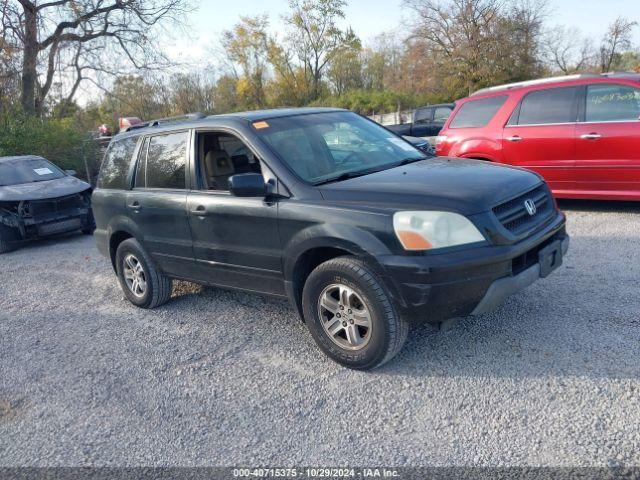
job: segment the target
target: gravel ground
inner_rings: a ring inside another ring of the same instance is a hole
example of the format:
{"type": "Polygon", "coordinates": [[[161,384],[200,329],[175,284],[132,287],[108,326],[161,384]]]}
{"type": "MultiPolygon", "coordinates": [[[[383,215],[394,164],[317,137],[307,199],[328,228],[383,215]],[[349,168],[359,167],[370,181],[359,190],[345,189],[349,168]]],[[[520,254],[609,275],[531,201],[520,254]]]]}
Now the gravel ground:
{"type": "Polygon", "coordinates": [[[567,211],[573,245],[562,269],[515,296],[494,313],[464,321],[445,333],[424,326],[413,330],[405,348],[394,361],[371,373],[354,372],[336,365],[321,354],[287,302],[182,283],[175,287],[173,302],[151,312],[137,309],[124,300],[108,262],[97,253],[91,238],[76,236],[35,244],[0,258],[0,466],[152,465],[373,465],[510,465],[585,466],[640,465],[640,205],[575,202],[562,204],[567,211]]]}

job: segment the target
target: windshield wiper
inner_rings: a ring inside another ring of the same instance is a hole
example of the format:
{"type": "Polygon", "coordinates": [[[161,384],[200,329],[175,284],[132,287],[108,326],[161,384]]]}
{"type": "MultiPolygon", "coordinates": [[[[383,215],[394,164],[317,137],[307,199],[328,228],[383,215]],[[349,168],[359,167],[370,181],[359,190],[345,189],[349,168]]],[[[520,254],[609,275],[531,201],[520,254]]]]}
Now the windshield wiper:
{"type": "Polygon", "coordinates": [[[415,162],[427,159],[427,157],[409,157],[400,161],[397,165],[397,166],[401,166],[409,164],[415,162]]]}
{"type": "Polygon", "coordinates": [[[362,176],[379,171],[378,169],[374,170],[368,170],[352,172],[346,172],[334,177],[327,179],[314,183],[314,185],[321,185],[341,181],[362,176]]]}

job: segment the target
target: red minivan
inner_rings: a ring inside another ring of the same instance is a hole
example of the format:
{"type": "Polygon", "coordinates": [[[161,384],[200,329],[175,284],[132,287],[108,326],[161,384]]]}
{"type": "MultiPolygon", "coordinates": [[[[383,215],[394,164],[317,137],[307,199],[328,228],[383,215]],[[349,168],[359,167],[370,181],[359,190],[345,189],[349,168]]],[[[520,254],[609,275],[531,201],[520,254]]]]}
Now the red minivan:
{"type": "Polygon", "coordinates": [[[436,140],[436,153],[440,156],[475,158],[522,167],[535,171],[544,177],[557,197],[621,200],[640,200],[640,74],[618,73],[601,75],[587,74],[551,78],[494,87],[479,91],[457,103],[455,108],[436,140]]]}

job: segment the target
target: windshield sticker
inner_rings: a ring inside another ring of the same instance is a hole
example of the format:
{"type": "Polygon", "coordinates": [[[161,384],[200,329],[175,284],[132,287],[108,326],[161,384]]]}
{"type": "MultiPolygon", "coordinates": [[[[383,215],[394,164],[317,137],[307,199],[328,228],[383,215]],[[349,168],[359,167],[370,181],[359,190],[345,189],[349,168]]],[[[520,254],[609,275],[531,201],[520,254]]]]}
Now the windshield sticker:
{"type": "Polygon", "coordinates": [[[389,137],[388,140],[397,146],[406,151],[411,151],[411,152],[415,151],[415,148],[411,145],[399,138],[393,138],[389,137]]]}
{"type": "Polygon", "coordinates": [[[38,175],[46,175],[53,174],[53,173],[50,169],[45,167],[46,168],[40,168],[34,169],[34,172],[38,175]]]}
{"type": "Polygon", "coordinates": [[[253,127],[256,129],[264,129],[269,127],[269,124],[265,121],[258,121],[260,122],[255,122],[253,123],[253,127]]]}

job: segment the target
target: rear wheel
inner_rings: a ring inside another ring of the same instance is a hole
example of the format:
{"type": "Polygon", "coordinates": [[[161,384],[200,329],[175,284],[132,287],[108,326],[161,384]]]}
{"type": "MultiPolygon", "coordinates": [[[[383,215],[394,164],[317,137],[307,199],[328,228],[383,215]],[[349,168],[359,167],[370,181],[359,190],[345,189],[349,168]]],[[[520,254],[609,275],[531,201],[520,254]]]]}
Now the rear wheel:
{"type": "Polygon", "coordinates": [[[363,262],[352,257],[340,257],[328,261],[318,266],[309,276],[303,289],[303,306],[305,321],[320,349],[333,360],[349,368],[364,370],[376,368],[393,358],[401,349],[408,335],[408,323],[398,315],[393,306],[385,286],[372,269],[363,262]]]}
{"type": "Polygon", "coordinates": [[[0,225],[0,254],[9,252],[15,250],[18,246],[18,241],[20,240],[20,236],[18,230],[14,228],[1,224],[0,225]]]}
{"type": "Polygon", "coordinates": [[[171,279],[165,276],[155,265],[153,261],[137,240],[130,238],[120,244],[116,252],[116,270],[121,287],[126,297],[135,305],[142,308],[154,308],[167,302],[170,298],[172,287],[171,279]]]}

